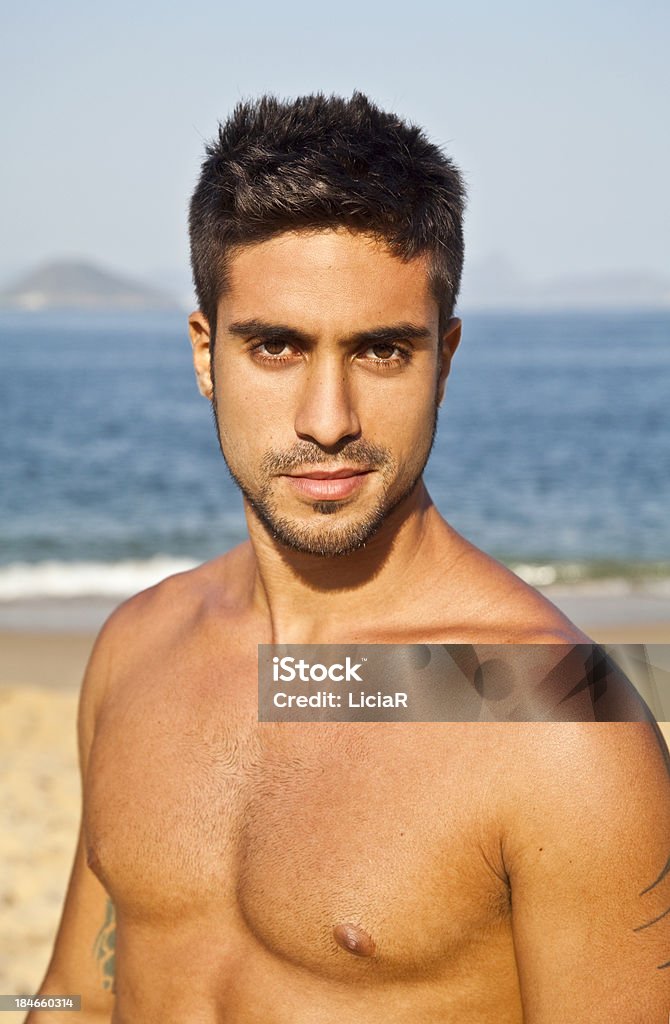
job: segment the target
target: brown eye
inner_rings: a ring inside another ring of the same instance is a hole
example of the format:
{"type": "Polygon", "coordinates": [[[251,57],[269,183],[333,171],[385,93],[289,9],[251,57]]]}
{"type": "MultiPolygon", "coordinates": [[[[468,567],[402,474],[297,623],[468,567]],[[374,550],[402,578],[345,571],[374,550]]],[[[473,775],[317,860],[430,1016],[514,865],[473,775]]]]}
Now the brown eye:
{"type": "Polygon", "coordinates": [[[362,357],[372,363],[387,364],[397,364],[408,360],[408,353],[399,346],[391,342],[380,342],[370,346],[361,353],[362,357]]]}
{"type": "Polygon", "coordinates": [[[397,351],[395,346],[387,343],[388,344],[380,344],[372,346],[371,350],[378,359],[391,359],[397,351]]]}
{"type": "Polygon", "coordinates": [[[287,347],[287,343],[280,341],[266,341],[259,348],[265,352],[265,354],[272,356],[278,356],[282,354],[287,347]]]}

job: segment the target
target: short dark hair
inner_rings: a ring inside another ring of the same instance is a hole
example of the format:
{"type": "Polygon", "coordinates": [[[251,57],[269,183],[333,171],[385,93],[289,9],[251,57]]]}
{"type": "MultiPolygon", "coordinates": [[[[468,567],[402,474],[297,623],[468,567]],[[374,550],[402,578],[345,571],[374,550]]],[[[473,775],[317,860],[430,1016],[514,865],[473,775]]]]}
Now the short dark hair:
{"type": "Polygon", "coordinates": [[[460,283],[464,255],[462,221],[465,199],[464,183],[458,168],[418,127],[378,107],[359,91],[349,99],[318,93],[283,102],[270,94],[238,104],[230,117],[219,125],[218,137],[209,144],[190,207],[191,262],[197,299],[215,337],[217,302],[226,289],[227,258],[237,248],[289,230],[343,227],[370,234],[385,243],[390,252],[406,260],[427,254],[431,286],[439,306],[441,327],[452,314],[460,283]]]}

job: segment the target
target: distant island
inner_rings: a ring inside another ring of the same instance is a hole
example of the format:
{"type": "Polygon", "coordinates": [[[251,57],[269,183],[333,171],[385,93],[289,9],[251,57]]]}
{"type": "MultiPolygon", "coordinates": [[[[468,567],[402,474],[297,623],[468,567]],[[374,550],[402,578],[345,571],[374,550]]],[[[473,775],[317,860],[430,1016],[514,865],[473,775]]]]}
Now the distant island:
{"type": "Polygon", "coordinates": [[[170,295],[134,279],[116,273],[90,262],[58,260],[44,264],[22,276],[9,287],[0,291],[0,308],[31,311],[41,310],[72,309],[99,311],[167,311],[181,309],[180,304],[170,295]]]}
{"type": "Polygon", "coordinates": [[[659,273],[639,271],[590,273],[531,282],[525,279],[503,254],[493,254],[486,259],[472,264],[466,263],[459,305],[460,310],[525,311],[548,312],[565,310],[582,311],[670,310],[670,277],[659,273]]]}

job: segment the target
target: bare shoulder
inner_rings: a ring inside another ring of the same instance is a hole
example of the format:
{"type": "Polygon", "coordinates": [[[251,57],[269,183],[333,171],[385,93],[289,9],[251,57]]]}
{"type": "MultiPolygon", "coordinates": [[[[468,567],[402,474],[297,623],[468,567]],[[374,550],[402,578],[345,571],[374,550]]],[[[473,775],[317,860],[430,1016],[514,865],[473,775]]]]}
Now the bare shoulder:
{"type": "Polygon", "coordinates": [[[655,864],[661,869],[669,854],[670,818],[670,760],[664,739],[654,722],[555,722],[518,725],[506,750],[510,761],[510,804],[509,808],[511,847],[515,857],[535,857],[552,848],[540,842],[542,836],[551,836],[554,843],[573,842],[586,856],[594,840],[601,848],[609,843],[613,851],[632,850],[645,838],[655,864]]]}
{"type": "Polygon", "coordinates": [[[531,644],[563,644],[590,643],[589,638],[548,599],[506,567],[464,539],[460,538],[461,554],[456,563],[451,584],[462,595],[463,611],[467,621],[471,622],[479,642],[531,644]]]}
{"type": "Polygon", "coordinates": [[[90,657],[81,692],[80,721],[85,731],[92,727],[98,709],[110,688],[132,668],[136,669],[146,662],[166,662],[173,652],[195,642],[209,621],[215,620],[219,625],[234,621],[244,603],[249,558],[247,545],[241,545],[227,554],[187,571],[176,574],[126,600],[111,614],[99,632],[90,657]]]}
{"type": "Polygon", "coordinates": [[[112,614],[103,626],[96,645],[109,651],[114,650],[117,657],[134,656],[148,646],[178,643],[193,632],[206,617],[217,614],[220,619],[236,616],[244,601],[245,571],[248,561],[247,545],[241,545],[228,553],[185,572],[175,574],[123,602],[112,614]]]}

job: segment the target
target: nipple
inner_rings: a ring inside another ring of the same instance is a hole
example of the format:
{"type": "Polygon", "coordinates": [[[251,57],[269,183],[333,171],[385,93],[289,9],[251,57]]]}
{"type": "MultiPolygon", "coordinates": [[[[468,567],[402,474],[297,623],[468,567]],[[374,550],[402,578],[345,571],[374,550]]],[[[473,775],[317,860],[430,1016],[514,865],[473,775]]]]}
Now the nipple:
{"type": "Polygon", "coordinates": [[[334,937],[338,945],[347,951],[357,956],[364,957],[369,957],[374,956],[376,949],[374,941],[363,929],[356,925],[349,923],[345,923],[336,925],[333,930],[334,937]]]}

